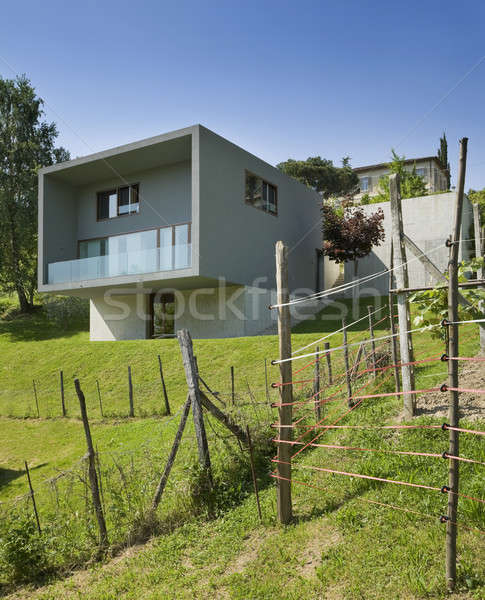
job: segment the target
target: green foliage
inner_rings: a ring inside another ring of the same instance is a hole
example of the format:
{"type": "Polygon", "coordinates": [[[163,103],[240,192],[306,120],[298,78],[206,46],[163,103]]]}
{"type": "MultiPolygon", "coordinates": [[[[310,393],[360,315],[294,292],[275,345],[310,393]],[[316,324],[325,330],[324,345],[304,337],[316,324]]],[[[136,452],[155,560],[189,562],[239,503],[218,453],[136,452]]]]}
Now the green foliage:
{"type": "Polygon", "coordinates": [[[470,189],[468,192],[468,197],[473,204],[477,204],[479,207],[480,217],[482,228],[485,224],[485,187],[481,190],[476,190],[470,189]]]}
{"type": "MultiPolygon", "coordinates": [[[[399,156],[392,148],[392,160],[388,165],[389,169],[392,174],[396,173],[400,175],[401,198],[413,198],[427,195],[426,183],[422,177],[416,174],[416,169],[415,164],[411,172],[405,168],[405,156],[399,156]]],[[[390,200],[389,189],[389,175],[385,175],[379,179],[379,193],[372,198],[373,202],[386,202],[390,200]]]]}
{"type": "Polygon", "coordinates": [[[64,148],[56,148],[54,144],[58,134],[55,124],[42,121],[42,99],[36,96],[35,91],[26,77],[22,76],[14,80],[0,78],[0,244],[2,251],[0,258],[0,288],[7,293],[15,292],[18,296],[21,311],[27,311],[33,307],[33,299],[36,287],[37,231],[37,172],[40,167],[69,159],[69,154],[64,148]]]}
{"type": "Polygon", "coordinates": [[[323,198],[327,199],[332,196],[341,196],[352,197],[356,192],[358,185],[358,177],[351,168],[349,156],[343,158],[341,167],[334,166],[332,161],[318,157],[310,157],[306,160],[298,160],[290,159],[277,165],[280,170],[322,194],[323,198]]]}
{"type": "MultiPolygon", "coordinates": [[[[438,324],[443,319],[448,317],[448,293],[446,289],[434,289],[414,293],[410,298],[417,312],[413,322],[416,327],[428,327],[438,324]]],[[[473,305],[467,308],[459,304],[458,312],[460,320],[468,320],[482,318],[485,311],[485,291],[479,288],[473,289],[469,289],[461,288],[460,293],[473,305]]],[[[460,262],[458,271],[459,282],[465,282],[476,272],[479,267],[485,266],[485,259],[482,257],[460,262]]],[[[445,335],[445,328],[434,328],[430,330],[432,336],[444,339],[445,335]]]]}
{"type": "Polygon", "coordinates": [[[450,165],[448,161],[448,145],[445,132],[443,132],[443,136],[440,139],[440,147],[437,152],[437,157],[446,173],[447,183],[447,190],[449,190],[451,182],[450,165]]]}
{"type": "Polygon", "coordinates": [[[33,518],[18,515],[8,521],[4,521],[0,536],[0,566],[9,574],[11,579],[15,581],[28,581],[34,580],[49,570],[48,557],[44,536],[39,534],[33,518]]]}

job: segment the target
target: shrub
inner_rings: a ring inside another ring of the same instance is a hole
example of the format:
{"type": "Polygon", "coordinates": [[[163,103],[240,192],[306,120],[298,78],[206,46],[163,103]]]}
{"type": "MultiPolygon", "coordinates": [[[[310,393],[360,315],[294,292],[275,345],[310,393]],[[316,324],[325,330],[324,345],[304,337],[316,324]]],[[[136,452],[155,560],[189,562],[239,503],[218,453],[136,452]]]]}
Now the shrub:
{"type": "Polygon", "coordinates": [[[39,533],[33,520],[23,516],[17,516],[4,526],[0,539],[0,566],[8,573],[13,581],[18,582],[34,580],[49,570],[47,551],[44,537],[39,533]]]}

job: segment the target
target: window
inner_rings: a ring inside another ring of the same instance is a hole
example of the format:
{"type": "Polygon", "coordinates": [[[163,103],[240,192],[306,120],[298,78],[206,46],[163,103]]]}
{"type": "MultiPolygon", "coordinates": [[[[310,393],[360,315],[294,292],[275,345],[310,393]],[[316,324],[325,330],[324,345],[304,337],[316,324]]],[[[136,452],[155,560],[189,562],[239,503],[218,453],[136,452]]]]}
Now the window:
{"type": "Polygon", "coordinates": [[[175,334],[175,299],[174,294],[168,293],[164,293],[162,294],[155,294],[150,297],[151,329],[149,336],[155,338],[173,337],[175,334]]]}
{"type": "Polygon", "coordinates": [[[274,215],[277,215],[277,187],[267,182],[260,177],[246,171],[245,199],[246,203],[274,215]]]}
{"type": "Polygon", "coordinates": [[[426,175],[426,168],[416,168],[415,171],[416,175],[422,177],[423,179],[426,175]]]}
{"type": "Polygon", "coordinates": [[[97,220],[109,219],[124,215],[135,214],[139,212],[139,184],[134,184],[129,186],[125,186],[118,188],[97,193],[97,220]]]}
{"type": "Polygon", "coordinates": [[[369,190],[370,177],[366,176],[368,177],[361,177],[360,180],[360,191],[363,192],[368,192],[369,190]]]}

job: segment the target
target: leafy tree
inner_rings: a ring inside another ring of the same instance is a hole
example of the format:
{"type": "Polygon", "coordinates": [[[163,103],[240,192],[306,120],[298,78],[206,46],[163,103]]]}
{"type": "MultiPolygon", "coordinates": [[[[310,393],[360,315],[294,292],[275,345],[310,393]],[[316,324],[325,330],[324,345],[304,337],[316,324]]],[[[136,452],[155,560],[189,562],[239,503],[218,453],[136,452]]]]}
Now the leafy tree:
{"type": "Polygon", "coordinates": [[[366,215],[363,209],[358,207],[348,207],[340,211],[324,202],[322,210],[323,254],[338,263],[357,260],[366,256],[371,252],[373,246],[378,245],[383,241],[385,236],[383,225],[384,214],[381,208],[372,215],[366,215]]]}
{"type": "Polygon", "coordinates": [[[449,190],[451,182],[450,165],[448,161],[448,145],[445,132],[443,132],[443,136],[440,139],[440,147],[437,152],[437,157],[446,173],[447,183],[447,190],[449,190]]]}
{"type": "MultiPolygon", "coordinates": [[[[405,170],[405,156],[399,156],[392,148],[392,160],[388,165],[391,174],[398,173],[400,177],[401,194],[402,198],[410,198],[422,196],[427,194],[426,184],[423,178],[416,174],[416,168],[414,164],[412,171],[405,170]]],[[[373,198],[373,202],[385,202],[390,200],[389,185],[389,175],[385,175],[379,179],[379,193],[373,198]]]]}
{"type": "Polygon", "coordinates": [[[468,197],[473,204],[478,204],[480,213],[480,218],[482,225],[485,224],[485,188],[477,191],[472,189],[468,190],[468,197]]]}
{"type": "MultiPolygon", "coordinates": [[[[415,292],[409,299],[415,306],[417,313],[413,321],[414,325],[418,327],[430,327],[440,323],[442,319],[448,318],[448,289],[437,289],[415,292]]],[[[466,307],[459,304],[458,311],[460,320],[469,320],[482,318],[485,311],[485,290],[478,288],[463,288],[459,291],[471,304],[471,306],[466,307]]],[[[477,269],[485,266],[485,259],[481,257],[461,262],[458,267],[458,278],[459,282],[465,282],[476,273],[477,269]]],[[[432,327],[431,332],[432,337],[440,337],[444,340],[445,332],[445,328],[432,327]]]]}
{"type": "Polygon", "coordinates": [[[36,287],[37,235],[37,172],[40,167],[69,159],[69,153],[62,147],[56,148],[54,144],[58,134],[55,124],[42,121],[42,99],[36,96],[35,90],[24,75],[13,80],[0,78],[0,283],[0,287],[4,292],[17,294],[21,311],[25,312],[33,308],[33,300],[36,287]]]}
{"type": "Polygon", "coordinates": [[[277,168],[322,194],[323,198],[327,199],[332,196],[342,196],[351,197],[356,193],[359,181],[358,177],[351,168],[349,156],[343,158],[341,167],[334,166],[332,161],[318,157],[310,157],[306,160],[298,160],[290,159],[277,165],[277,168]]]}

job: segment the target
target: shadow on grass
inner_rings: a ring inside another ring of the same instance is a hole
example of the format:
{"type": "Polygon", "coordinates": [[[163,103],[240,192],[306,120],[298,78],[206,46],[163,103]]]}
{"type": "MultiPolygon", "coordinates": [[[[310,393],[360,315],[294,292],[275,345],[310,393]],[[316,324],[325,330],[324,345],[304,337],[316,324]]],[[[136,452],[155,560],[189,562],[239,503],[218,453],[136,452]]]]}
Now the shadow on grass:
{"type": "Polygon", "coordinates": [[[36,307],[32,313],[11,313],[8,317],[0,319],[0,338],[5,337],[10,341],[15,342],[43,341],[53,339],[71,337],[89,330],[89,323],[87,319],[80,319],[80,318],[58,322],[48,319],[43,311],[42,307],[36,307]]]}
{"type": "MultiPolygon", "coordinates": [[[[10,483],[16,479],[26,475],[26,471],[23,469],[18,470],[0,467],[0,488],[10,483]]],[[[32,467],[29,466],[29,470],[32,474],[32,472],[47,465],[49,463],[42,463],[32,467]]]]}

